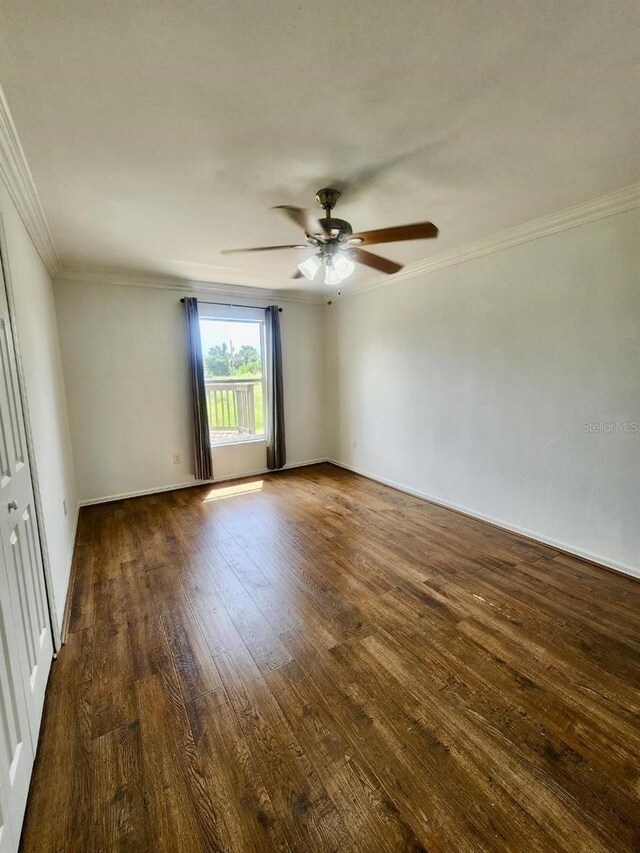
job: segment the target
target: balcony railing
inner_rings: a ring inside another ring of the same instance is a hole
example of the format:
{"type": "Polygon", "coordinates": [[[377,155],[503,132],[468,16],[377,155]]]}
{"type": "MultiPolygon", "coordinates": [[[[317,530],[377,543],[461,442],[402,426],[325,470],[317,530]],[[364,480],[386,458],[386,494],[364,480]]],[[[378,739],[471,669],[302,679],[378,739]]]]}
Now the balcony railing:
{"type": "MultiPolygon", "coordinates": [[[[262,392],[262,384],[260,379],[251,378],[245,379],[231,378],[225,379],[205,380],[205,385],[210,433],[223,433],[220,437],[223,441],[226,435],[256,435],[256,396],[262,392]]],[[[262,432],[262,424],[259,424],[260,432],[262,432]]]]}

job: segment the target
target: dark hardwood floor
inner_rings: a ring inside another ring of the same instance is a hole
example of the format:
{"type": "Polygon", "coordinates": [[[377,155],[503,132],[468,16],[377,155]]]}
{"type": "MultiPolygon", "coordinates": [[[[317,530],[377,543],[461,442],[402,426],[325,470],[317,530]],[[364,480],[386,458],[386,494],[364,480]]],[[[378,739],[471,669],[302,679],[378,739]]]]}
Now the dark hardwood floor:
{"type": "Polygon", "coordinates": [[[640,583],[325,464],[266,477],[189,489],[82,509],[79,529],[69,638],[52,670],[22,845],[22,851],[372,851],[569,851],[615,853],[640,850],[640,583]]]}

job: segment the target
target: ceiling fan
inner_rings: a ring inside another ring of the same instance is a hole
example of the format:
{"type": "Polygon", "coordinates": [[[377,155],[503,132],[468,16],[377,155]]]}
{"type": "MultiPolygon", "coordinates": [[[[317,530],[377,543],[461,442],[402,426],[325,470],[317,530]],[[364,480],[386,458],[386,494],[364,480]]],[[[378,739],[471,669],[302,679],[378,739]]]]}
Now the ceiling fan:
{"type": "Polygon", "coordinates": [[[398,272],[403,265],[365,250],[360,246],[408,240],[437,238],[438,228],[430,222],[424,222],[369,231],[353,233],[350,222],[331,216],[331,212],[342,194],[336,189],[326,188],[317,191],[316,200],[325,212],[324,217],[318,218],[305,209],[284,205],[277,206],[287,217],[304,229],[306,243],[286,245],[224,250],[223,254],[266,251],[285,249],[316,249],[315,253],[299,264],[293,278],[305,277],[311,281],[315,279],[320,269],[324,266],[324,284],[337,285],[354,272],[356,262],[388,274],[398,272]]]}

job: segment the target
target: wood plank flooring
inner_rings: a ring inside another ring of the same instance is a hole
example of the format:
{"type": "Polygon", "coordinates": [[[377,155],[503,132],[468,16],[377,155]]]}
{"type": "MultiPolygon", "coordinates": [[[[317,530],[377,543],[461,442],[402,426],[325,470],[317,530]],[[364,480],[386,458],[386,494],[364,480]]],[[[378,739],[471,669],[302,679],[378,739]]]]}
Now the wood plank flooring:
{"type": "Polygon", "coordinates": [[[82,509],[76,552],[76,574],[68,641],[53,666],[22,843],[22,851],[372,851],[506,851],[623,853],[640,850],[640,583],[328,465],[319,465],[268,476],[123,501],[82,509]]]}

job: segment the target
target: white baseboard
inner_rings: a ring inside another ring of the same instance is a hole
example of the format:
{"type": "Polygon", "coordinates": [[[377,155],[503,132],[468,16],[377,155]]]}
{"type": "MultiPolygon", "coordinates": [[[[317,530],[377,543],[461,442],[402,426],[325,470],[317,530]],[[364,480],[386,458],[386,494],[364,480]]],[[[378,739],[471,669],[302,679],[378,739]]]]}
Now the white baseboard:
{"type": "Polygon", "coordinates": [[[72,533],[70,544],[68,551],[66,565],[67,585],[65,595],[65,600],[61,617],[56,613],[56,620],[59,627],[59,636],[55,638],[55,648],[57,652],[66,641],[66,637],[68,624],[70,614],[72,593],[74,584],[73,569],[73,561],[78,528],[80,503],[76,501],[72,533]]]}
{"type": "Polygon", "coordinates": [[[481,513],[474,509],[459,504],[444,500],[438,497],[370,473],[334,459],[329,458],[325,461],[400,491],[479,520],[486,522],[500,528],[516,533],[534,541],[548,545],[568,554],[576,556],[598,565],[640,580],[640,567],[636,567],[622,563],[552,538],[526,528],[511,524],[500,519],[481,513]]]}
{"type": "MultiPolygon", "coordinates": [[[[520,535],[537,542],[548,545],[568,554],[587,560],[595,564],[640,580],[640,568],[614,560],[545,535],[480,512],[467,506],[445,500],[429,493],[411,488],[395,481],[384,478],[329,457],[324,457],[286,465],[282,471],[327,462],[405,493],[520,535]]],[[[211,481],[190,481],[166,486],[113,495],[82,501],[77,506],[86,506],[202,485],[206,485],[211,481]]],[[[213,484],[255,476],[279,473],[263,468],[214,479],[213,484]]]]}
{"type": "MultiPolygon", "coordinates": [[[[79,507],[92,505],[176,490],[197,486],[208,485],[260,475],[277,474],[278,472],[266,468],[262,468],[220,477],[215,477],[213,481],[192,480],[187,482],[173,484],[165,486],[117,494],[79,501],[79,507]]],[[[319,458],[285,465],[282,471],[327,462],[327,457],[319,458]]]]}
{"type": "Polygon", "coordinates": [[[110,502],[137,497],[186,488],[205,484],[207,481],[192,480],[187,482],[173,484],[165,486],[122,493],[118,493],[80,501],[80,507],[110,502]]]}

